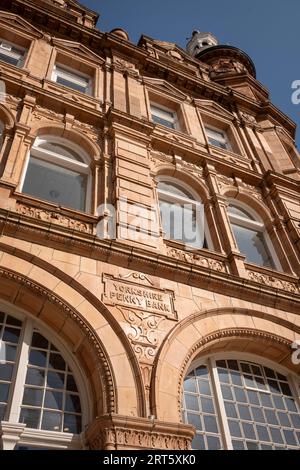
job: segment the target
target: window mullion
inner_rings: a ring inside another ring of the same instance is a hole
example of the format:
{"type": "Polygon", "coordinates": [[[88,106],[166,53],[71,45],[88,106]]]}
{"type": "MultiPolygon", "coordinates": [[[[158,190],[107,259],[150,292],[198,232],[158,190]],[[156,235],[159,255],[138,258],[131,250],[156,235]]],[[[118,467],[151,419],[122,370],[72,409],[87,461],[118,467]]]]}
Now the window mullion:
{"type": "Polygon", "coordinates": [[[21,348],[18,360],[16,364],[16,378],[12,395],[11,400],[11,407],[9,413],[8,421],[13,422],[18,422],[19,418],[20,410],[22,402],[27,370],[29,349],[30,347],[33,329],[33,323],[31,319],[26,319],[24,326],[23,335],[21,344],[21,348]]]}
{"type": "Polygon", "coordinates": [[[212,383],[217,410],[217,411],[223,443],[226,450],[233,450],[232,443],[225,408],[220,384],[217,369],[215,360],[209,357],[208,362],[208,366],[212,380],[212,383]]]}

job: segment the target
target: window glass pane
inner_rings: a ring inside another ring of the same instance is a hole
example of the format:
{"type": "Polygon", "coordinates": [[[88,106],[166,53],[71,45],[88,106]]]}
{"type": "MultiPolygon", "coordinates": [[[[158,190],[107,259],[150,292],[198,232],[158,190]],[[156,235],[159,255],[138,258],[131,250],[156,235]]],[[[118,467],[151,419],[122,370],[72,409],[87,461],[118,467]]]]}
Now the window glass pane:
{"type": "Polygon", "coordinates": [[[232,224],[232,228],[240,251],[242,253],[246,256],[247,261],[261,266],[270,267],[274,267],[274,264],[267,249],[264,239],[263,234],[260,232],[234,224],[232,224]]]}
{"type": "Polygon", "coordinates": [[[160,108],[155,106],[151,105],[152,121],[155,123],[163,125],[172,129],[175,129],[175,113],[160,108]]]}
{"type": "Polygon", "coordinates": [[[152,114],[152,119],[154,123],[163,125],[172,129],[175,129],[175,125],[174,122],[167,120],[155,115],[156,114],[152,114]]]}
{"type": "Polygon", "coordinates": [[[67,87],[71,88],[75,90],[83,93],[87,93],[87,85],[81,85],[65,78],[58,76],[57,77],[56,82],[67,87]]]}
{"type": "Polygon", "coordinates": [[[61,431],[62,419],[62,414],[60,413],[53,412],[49,411],[45,411],[43,412],[42,425],[42,429],[52,431],[61,431]]]}
{"type": "MultiPolygon", "coordinates": [[[[52,388],[60,388],[60,389],[64,387],[65,374],[60,373],[52,371],[49,371],[47,377],[47,387],[52,388]]],[[[74,381],[73,377],[72,378],[74,381]]]]}
{"type": "Polygon", "coordinates": [[[165,233],[165,238],[173,240],[177,240],[192,246],[203,247],[203,241],[200,236],[200,228],[199,226],[200,218],[196,211],[196,207],[190,204],[186,204],[182,205],[178,203],[167,202],[162,200],[161,199],[159,204],[164,233],[165,233]]]}
{"type": "Polygon", "coordinates": [[[220,131],[206,127],[205,128],[208,140],[208,142],[212,145],[216,146],[223,149],[229,149],[229,146],[226,134],[222,131],[220,131]]]}
{"type": "Polygon", "coordinates": [[[28,427],[61,432],[81,432],[81,404],[75,380],[70,369],[62,356],[53,345],[38,331],[34,331],[29,352],[29,364],[27,369],[26,382],[27,385],[24,391],[20,416],[20,422],[26,422],[28,427]],[[67,423],[64,430],[62,429],[64,416],[67,423]],[[67,390],[72,391],[75,393],[67,393],[67,390]],[[74,418],[73,414],[77,414],[74,418]]]}
{"type": "Polygon", "coordinates": [[[47,390],[45,396],[44,406],[45,408],[58,409],[62,409],[63,397],[63,396],[62,392],[52,391],[47,390]]]}
{"type": "Polygon", "coordinates": [[[66,432],[77,434],[81,432],[82,423],[81,425],[81,416],[70,414],[65,414],[64,417],[63,431],[66,432]]]}
{"type": "Polygon", "coordinates": [[[176,184],[164,181],[160,181],[158,184],[158,190],[162,190],[169,193],[169,194],[183,197],[189,199],[194,200],[193,196],[186,190],[183,188],[176,185],[176,184]]]}
{"type": "Polygon", "coordinates": [[[85,93],[89,93],[89,85],[90,79],[74,72],[64,69],[60,67],[56,66],[55,75],[55,81],[60,84],[73,89],[80,92],[85,93]]]}
{"type": "Polygon", "coordinates": [[[54,203],[83,211],[85,210],[85,206],[87,185],[87,176],[51,163],[40,160],[31,156],[29,162],[24,183],[23,192],[54,203]]]}
{"type": "Polygon", "coordinates": [[[31,368],[32,367],[28,368],[26,378],[26,384],[30,385],[43,386],[44,382],[44,378],[45,374],[44,375],[44,370],[41,369],[31,368]]]}
{"type": "Polygon", "coordinates": [[[229,205],[228,210],[229,214],[231,214],[236,215],[245,219],[251,220],[255,220],[248,212],[243,209],[240,208],[233,205],[229,205]]]}
{"type": "Polygon", "coordinates": [[[203,365],[191,371],[187,377],[188,382],[193,380],[193,394],[188,390],[184,392],[183,403],[183,417],[184,421],[195,426],[196,430],[196,434],[191,445],[193,449],[220,449],[222,445],[216,412],[216,408],[214,399],[212,396],[211,380],[206,366],[203,365]]]}
{"type": "MultiPolygon", "coordinates": [[[[218,399],[223,402],[225,410],[232,443],[234,449],[247,449],[251,450],[258,449],[298,449],[300,442],[300,414],[295,400],[291,395],[292,391],[285,376],[262,366],[250,362],[217,360],[218,379],[216,385],[220,383],[222,394],[218,399]],[[283,412],[277,408],[276,402],[285,407],[283,412]],[[236,375],[240,375],[240,380],[237,385],[236,375]],[[261,386],[265,386],[265,391],[260,391],[261,386]],[[230,378],[235,377],[234,382],[230,378]]],[[[183,417],[185,422],[196,425],[196,436],[193,442],[193,448],[218,448],[218,440],[222,446],[221,437],[218,432],[218,418],[215,412],[214,396],[208,398],[199,393],[199,384],[211,381],[208,375],[198,379],[198,392],[193,393],[193,399],[199,398],[200,406],[199,411],[187,412],[187,408],[183,403],[183,417]]],[[[193,378],[197,369],[193,370],[188,377],[193,378]]],[[[189,393],[184,391],[185,400],[189,393]]]]}
{"type": "Polygon", "coordinates": [[[30,428],[38,429],[39,425],[40,415],[41,413],[39,409],[32,409],[22,408],[19,421],[20,423],[24,423],[30,428]]]}
{"type": "Polygon", "coordinates": [[[70,159],[82,162],[83,161],[81,157],[74,151],[71,149],[61,144],[47,141],[40,144],[38,146],[39,149],[47,150],[56,154],[61,155],[70,159]]]}
{"type": "Polygon", "coordinates": [[[17,344],[19,341],[20,333],[20,329],[18,329],[6,326],[4,330],[2,339],[6,342],[13,343],[17,344]]]}
{"type": "Polygon", "coordinates": [[[23,398],[23,403],[24,405],[41,406],[42,404],[43,394],[43,390],[39,389],[25,387],[23,398]]]}

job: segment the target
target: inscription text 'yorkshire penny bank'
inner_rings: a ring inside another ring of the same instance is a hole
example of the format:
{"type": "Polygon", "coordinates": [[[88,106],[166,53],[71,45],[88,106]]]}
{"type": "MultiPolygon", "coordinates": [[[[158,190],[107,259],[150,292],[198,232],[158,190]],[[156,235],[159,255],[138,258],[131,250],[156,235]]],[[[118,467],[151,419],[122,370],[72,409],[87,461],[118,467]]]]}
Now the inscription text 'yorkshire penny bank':
{"type": "Polygon", "coordinates": [[[169,317],[175,318],[175,313],[173,301],[174,295],[173,291],[161,290],[145,286],[139,284],[135,284],[118,279],[107,276],[103,278],[105,285],[105,293],[103,296],[103,301],[108,304],[118,305],[134,309],[144,310],[169,317]]]}

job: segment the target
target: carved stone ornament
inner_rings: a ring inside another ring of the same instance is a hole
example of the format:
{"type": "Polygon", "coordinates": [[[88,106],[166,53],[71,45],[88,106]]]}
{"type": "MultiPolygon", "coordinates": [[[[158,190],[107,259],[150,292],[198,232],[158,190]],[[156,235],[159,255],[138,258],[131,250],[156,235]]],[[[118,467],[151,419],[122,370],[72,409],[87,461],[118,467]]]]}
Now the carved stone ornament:
{"type": "Polygon", "coordinates": [[[30,217],[47,222],[54,223],[66,227],[70,229],[88,233],[92,233],[92,224],[87,224],[81,221],[70,218],[63,215],[54,211],[50,211],[22,204],[17,204],[16,209],[17,212],[23,215],[30,217]]]}
{"type": "Polygon", "coordinates": [[[122,313],[123,317],[130,327],[127,335],[133,346],[133,348],[139,360],[143,360],[152,361],[155,355],[155,351],[158,345],[158,327],[164,318],[144,311],[136,311],[118,308],[122,313]]]}
{"type": "Polygon", "coordinates": [[[35,105],[32,115],[32,120],[35,121],[39,121],[47,119],[47,120],[60,122],[62,121],[64,116],[61,114],[59,114],[54,111],[47,108],[45,108],[39,105],[35,105]]]}
{"type": "Polygon", "coordinates": [[[129,61],[119,57],[115,57],[113,63],[115,67],[118,71],[125,72],[126,72],[133,76],[137,77],[139,74],[139,73],[134,64],[130,62],[129,61]]]}
{"type": "Polygon", "coordinates": [[[253,271],[248,270],[247,272],[250,280],[260,283],[260,284],[283,290],[290,293],[299,294],[300,292],[299,287],[294,283],[290,282],[268,275],[253,271]]]}
{"type": "Polygon", "coordinates": [[[190,426],[179,424],[174,425],[171,430],[159,422],[155,421],[155,425],[150,422],[143,419],[131,419],[126,417],[126,423],[121,421],[123,420],[117,416],[112,418],[112,423],[106,417],[100,418],[93,423],[88,429],[86,433],[86,441],[90,450],[113,450],[146,449],[182,450],[190,450],[194,431],[190,426]]]}
{"type": "Polygon", "coordinates": [[[198,253],[190,252],[171,247],[167,247],[167,255],[178,260],[190,263],[199,266],[216,271],[221,272],[227,272],[226,268],[226,264],[222,261],[200,255],[198,253]]]}
{"type": "Polygon", "coordinates": [[[242,114],[241,112],[241,119],[244,124],[248,125],[253,126],[257,124],[256,118],[252,115],[243,112],[242,114]]]}
{"type": "Polygon", "coordinates": [[[245,67],[240,63],[232,59],[221,58],[213,64],[212,65],[212,72],[216,74],[229,73],[246,73],[247,71],[246,67],[245,67]]]}

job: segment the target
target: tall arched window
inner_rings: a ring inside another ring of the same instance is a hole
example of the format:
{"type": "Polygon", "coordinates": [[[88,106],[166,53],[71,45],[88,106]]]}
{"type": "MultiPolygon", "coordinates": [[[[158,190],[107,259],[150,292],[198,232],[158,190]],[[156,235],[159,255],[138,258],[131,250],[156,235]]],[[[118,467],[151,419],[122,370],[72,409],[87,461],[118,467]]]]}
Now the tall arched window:
{"type": "Polygon", "coordinates": [[[181,183],[174,180],[165,178],[158,182],[158,193],[161,221],[164,234],[164,238],[181,242],[196,249],[207,248],[207,241],[209,237],[205,221],[203,204],[194,195],[192,190],[181,183]]]}
{"type": "Polygon", "coordinates": [[[90,205],[89,196],[90,191],[89,164],[88,158],[85,153],[76,145],[64,139],[48,136],[41,138],[37,138],[31,150],[22,190],[24,193],[64,206],[83,211],[88,210],[90,205]]]}
{"type": "Polygon", "coordinates": [[[193,364],[184,380],[183,407],[183,421],[196,427],[196,434],[192,444],[193,449],[230,449],[245,450],[300,449],[300,431],[299,380],[292,377],[287,377],[286,373],[275,370],[268,364],[260,364],[250,359],[238,359],[233,356],[229,358],[211,358],[193,364]]]}
{"type": "MultiPolygon", "coordinates": [[[[64,355],[30,318],[22,319],[0,311],[0,421],[7,421],[11,423],[21,423],[26,425],[20,440],[20,445],[28,440],[28,431],[30,435],[30,442],[37,447],[69,446],[76,441],[75,437],[82,432],[82,411],[81,400],[76,379],[64,355]]],[[[81,442],[78,436],[77,445],[81,442]]]]}
{"type": "Polygon", "coordinates": [[[251,211],[247,208],[242,207],[233,202],[228,208],[228,213],[234,235],[240,252],[246,256],[246,261],[265,267],[276,268],[280,267],[275,254],[272,249],[271,243],[268,239],[263,221],[262,221],[251,211]]]}

